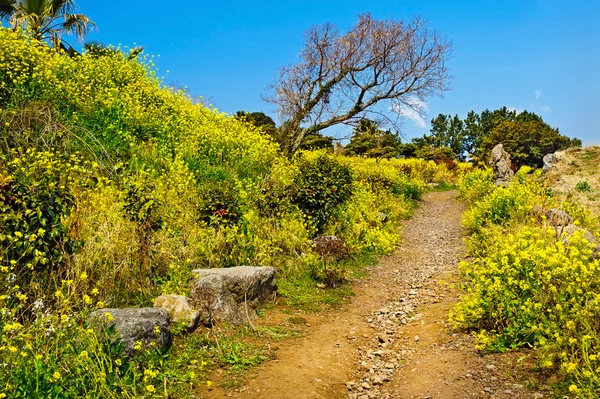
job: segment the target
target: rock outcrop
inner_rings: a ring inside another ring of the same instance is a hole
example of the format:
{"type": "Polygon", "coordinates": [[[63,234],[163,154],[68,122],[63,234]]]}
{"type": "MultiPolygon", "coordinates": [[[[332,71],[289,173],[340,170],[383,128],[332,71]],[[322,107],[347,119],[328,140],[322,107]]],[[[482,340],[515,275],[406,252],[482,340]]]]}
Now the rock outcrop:
{"type": "Polygon", "coordinates": [[[134,308],[116,309],[106,308],[94,311],[90,315],[90,324],[99,333],[100,337],[108,339],[112,342],[121,342],[123,346],[125,355],[131,356],[150,348],[168,349],[172,343],[172,339],[169,328],[169,316],[166,310],[151,308],[134,308]]]}
{"type": "Polygon", "coordinates": [[[154,308],[161,308],[167,311],[170,317],[171,322],[183,324],[191,331],[195,329],[198,325],[200,317],[200,312],[193,308],[191,299],[185,296],[179,295],[164,295],[157,297],[154,301],[154,308]]]}
{"type": "Polygon", "coordinates": [[[569,225],[573,223],[572,217],[568,215],[565,211],[559,209],[553,208],[549,208],[551,209],[546,210],[545,215],[547,221],[551,226],[557,230],[559,229],[563,229],[569,225]]]}
{"type": "Polygon", "coordinates": [[[557,157],[553,154],[548,154],[543,157],[543,164],[542,173],[546,173],[552,169],[557,161],[557,157]]]}
{"type": "Polygon", "coordinates": [[[489,165],[493,168],[494,177],[497,183],[503,183],[507,182],[514,176],[514,172],[512,169],[512,165],[510,156],[503,148],[503,144],[499,144],[493,148],[490,156],[489,165]]]}
{"type": "Polygon", "coordinates": [[[593,250],[592,255],[593,259],[597,259],[600,252],[600,244],[596,240],[592,233],[588,230],[577,226],[572,223],[564,228],[562,232],[563,236],[563,243],[568,244],[570,238],[577,232],[583,232],[583,238],[587,240],[591,244],[593,245],[593,250]]]}
{"type": "Polygon", "coordinates": [[[273,300],[276,294],[277,288],[275,281],[275,270],[271,267],[239,266],[241,267],[210,269],[197,269],[192,272],[198,276],[193,286],[191,300],[194,307],[200,314],[200,322],[206,325],[210,325],[215,321],[227,322],[235,324],[241,324],[250,323],[256,316],[256,310],[273,300]]]}
{"type": "Polygon", "coordinates": [[[583,232],[583,237],[594,246],[592,257],[595,259],[600,255],[600,245],[597,241],[592,233],[588,230],[575,225],[572,217],[566,212],[562,210],[554,208],[550,208],[544,211],[541,207],[535,206],[532,210],[533,214],[539,217],[544,216],[547,223],[556,231],[557,237],[562,237],[562,241],[567,245],[571,236],[579,231],[583,232]]]}

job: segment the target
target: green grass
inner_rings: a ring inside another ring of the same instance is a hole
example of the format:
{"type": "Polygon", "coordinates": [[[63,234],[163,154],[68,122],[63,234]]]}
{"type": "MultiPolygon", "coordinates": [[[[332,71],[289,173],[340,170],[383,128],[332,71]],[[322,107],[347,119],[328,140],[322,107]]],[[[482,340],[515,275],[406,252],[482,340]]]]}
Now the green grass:
{"type": "Polygon", "coordinates": [[[354,295],[351,284],[352,280],[363,278],[367,273],[366,268],[376,263],[375,257],[371,255],[363,255],[340,263],[339,267],[344,269],[346,277],[346,281],[340,285],[334,288],[326,288],[312,277],[308,269],[303,272],[285,276],[278,281],[278,291],[279,295],[285,298],[285,303],[292,308],[309,312],[317,312],[329,307],[338,307],[349,297],[354,295]]]}
{"type": "Polygon", "coordinates": [[[162,370],[168,386],[169,398],[185,398],[194,397],[194,392],[205,389],[212,385],[211,377],[215,370],[222,369],[225,376],[219,381],[219,385],[227,389],[239,387],[243,383],[244,371],[272,358],[272,352],[266,349],[266,342],[297,337],[301,334],[299,330],[283,326],[256,326],[254,330],[249,326],[222,326],[209,330],[198,330],[192,334],[175,336],[172,350],[163,356],[153,358],[154,367],[162,370]]]}
{"type": "Polygon", "coordinates": [[[438,181],[438,186],[430,189],[430,191],[437,192],[450,191],[459,189],[457,185],[448,183],[444,181],[440,181],[439,183],[438,181]]]}

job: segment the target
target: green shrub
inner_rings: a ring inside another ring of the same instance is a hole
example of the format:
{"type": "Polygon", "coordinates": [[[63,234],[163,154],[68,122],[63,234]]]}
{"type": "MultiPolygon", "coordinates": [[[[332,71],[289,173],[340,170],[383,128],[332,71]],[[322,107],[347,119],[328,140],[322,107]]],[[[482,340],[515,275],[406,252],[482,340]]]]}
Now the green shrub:
{"type": "Polygon", "coordinates": [[[461,198],[465,199],[469,204],[479,200],[493,191],[495,187],[493,179],[493,173],[491,169],[473,169],[473,170],[463,175],[459,179],[459,191],[461,198]]]}
{"type": "Polygon", "coordinates": [[[586,181],[581,181],[576,184],[576,190],[580,192],[591,192],[592,190],[591,185],[586,181]]]}
{"type": "Polygon", "coordinates": [[[291,188],[292,201],[304,214],[309,222],[315,229],[316,233],[322,232],[332,216],[336,208],[348,200],[352,194],[352,175],[350,169],[343,165],[332,156],[322,153],[316,153],[316,156],[300,156],[297,161],[299,173],[296,177],[291,188]]]}

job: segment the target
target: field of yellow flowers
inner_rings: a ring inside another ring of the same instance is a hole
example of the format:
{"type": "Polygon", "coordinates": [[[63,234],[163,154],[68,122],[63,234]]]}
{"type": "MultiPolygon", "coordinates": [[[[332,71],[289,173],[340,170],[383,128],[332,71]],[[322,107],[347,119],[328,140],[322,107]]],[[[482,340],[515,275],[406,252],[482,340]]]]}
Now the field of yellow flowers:
{"type": "Polygon", "coordinates": [[[533,172],[525,167],[517,173],[513,182],[506,187],[495,187],[490,170],[477,170],[465,175],[460,182],[461,195],[469,202],[470,207],[463,216],[463,225],[471,234],[468,241],[469,259],[460,265],[466,279],[465,294],[451,313],[450,319],[457,327],[470,329],[478,333],[479,349],[490,351],[501,351],[523,347],[534,348],[539,356],[538,366],[541,371],[557,375],[566,394],[584,398],[598,398],[600,394],[600,260],[593,257],[594,246],[584,236],[584,229],[567,236],[544,215],[547,209],[559,209],[567,212],[574,220],[574,224],[589,231],[598,239],[600,231],[600,220],[575,202],[555,198],[539,171],[533,172]]]}
{"type": "Polygon", "coordinates": [[[226,337],[215,343],[202,334],[181,337],[174,349],[190,346],[195,351],[166,354],[150,351],[132,359],[122,357],[121,347],[109,344],[88,328],[87,315],[99,307],[146,306],[160,293],[188,294],[192,268],[267,265],[277,268],[281,296],[292,306],[316,306],[337,301],[336,290],[320,288],[326,283],[342,283],[353,260],[389,253],[400,238],[399,221],[408,217],[430,181],[452,182],[462,166],[451,172],[445,166],[422,160],[370,160],[344,157],[320,151],[299,153],[290,159],[282,156],[277,145],[257,128],[194,101],[185,93],[165,86],[157,76],[150,58],[129,60],[123,52],[67,57],[17,31],[0,29],[0,398],[73,398],[186,397],[199,386],[210,384],[205,375],[207,367],[233,364],[242,368],[260,361],[260,356],[226,337]],[[311,250],[310,239],[318,235],[342,236],[349,250],[351,259],[336,265],[333,275],[311,250]]]}

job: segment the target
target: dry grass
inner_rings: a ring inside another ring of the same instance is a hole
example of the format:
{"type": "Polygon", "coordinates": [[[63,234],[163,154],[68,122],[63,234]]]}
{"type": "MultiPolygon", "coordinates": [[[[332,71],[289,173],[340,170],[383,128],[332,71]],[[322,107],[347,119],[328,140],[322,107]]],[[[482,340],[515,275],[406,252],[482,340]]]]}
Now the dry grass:
{"type": "Polygon", "coordinates": [[[559,159],[554,168],[548,173],[547,177],[554,194],[560,199],[571,200],[575,200],[583,205],[593,213],[600,217],[600,146],[589,146],[591,147],[576,148],[558,152],[554,155],[559,159]],[[589,186],[589,190],[577,190],[577,184],[587,182],[589,186]]]}

